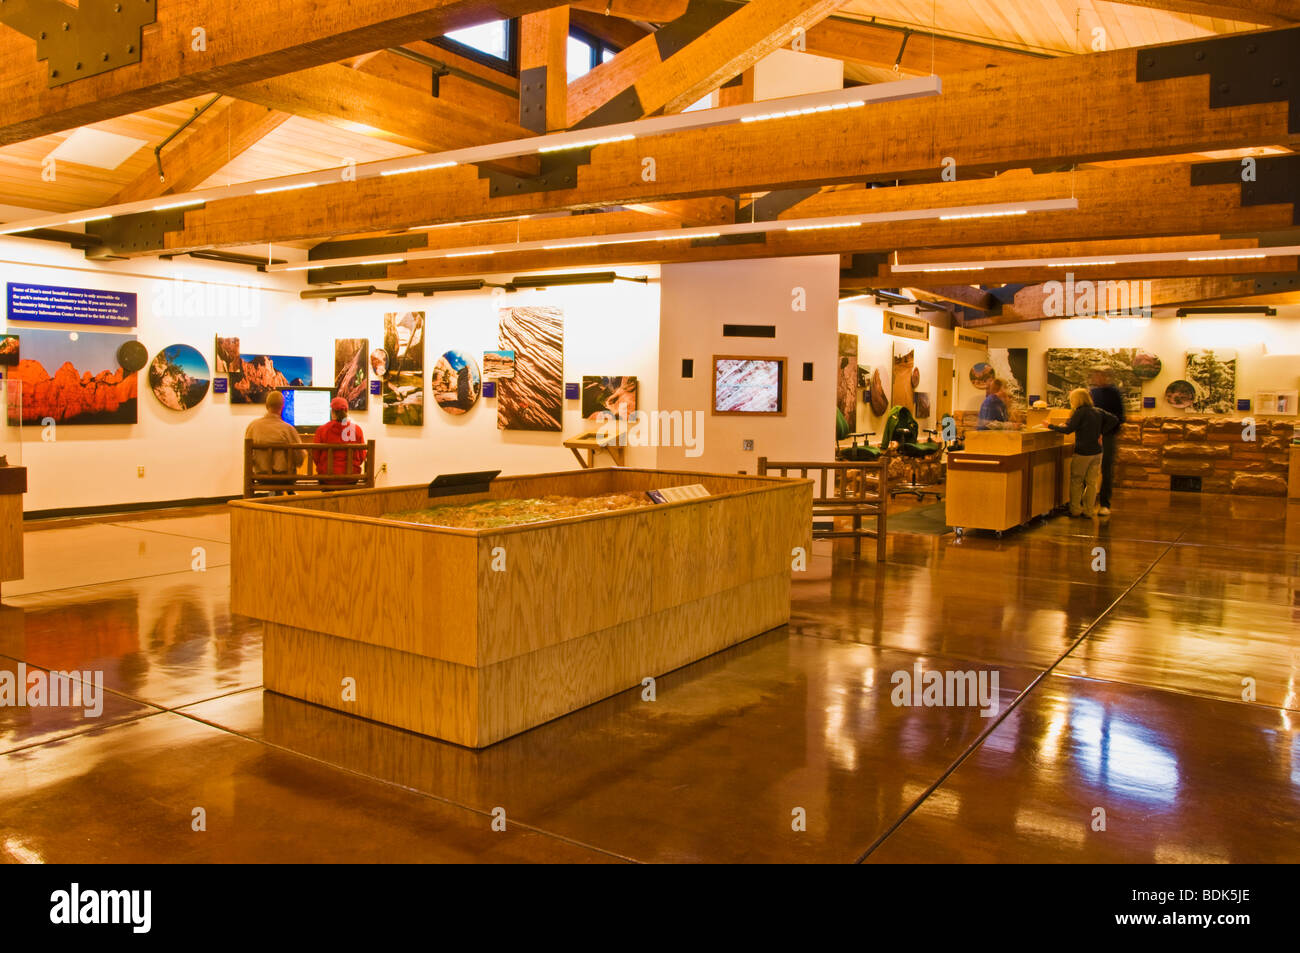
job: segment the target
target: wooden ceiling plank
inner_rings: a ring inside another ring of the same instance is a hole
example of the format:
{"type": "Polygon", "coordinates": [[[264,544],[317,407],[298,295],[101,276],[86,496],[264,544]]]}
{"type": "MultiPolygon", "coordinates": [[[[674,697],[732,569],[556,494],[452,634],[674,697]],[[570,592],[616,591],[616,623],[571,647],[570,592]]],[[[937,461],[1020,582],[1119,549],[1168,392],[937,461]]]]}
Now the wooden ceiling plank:
{"type": "Polygon", "coordinates": [[[196,95],[293,72],[505,16],[511,17],[546,8],[552,0],[251,0],[236,4],[223,0],[157,0],[157,21],[143,31],[141,62],[50,89],[47,63],[36,59],[34,41],[10,28],[0,28],[0,61],[6,65],[0,76],[0,100],[6,107],[0,122],[0,145],[107,119],[196,95]],[[192,29],[202,24],[209,39],[205,51],[192,50],[192,29]]]}
{"type": "Polygon", "coordinates": [[[1114,3],[1199,16],[1223,18],[1227,20],[1271,26],[1300,22],[1300,4],[1293,0],[1110,0],[1114,3]]]}

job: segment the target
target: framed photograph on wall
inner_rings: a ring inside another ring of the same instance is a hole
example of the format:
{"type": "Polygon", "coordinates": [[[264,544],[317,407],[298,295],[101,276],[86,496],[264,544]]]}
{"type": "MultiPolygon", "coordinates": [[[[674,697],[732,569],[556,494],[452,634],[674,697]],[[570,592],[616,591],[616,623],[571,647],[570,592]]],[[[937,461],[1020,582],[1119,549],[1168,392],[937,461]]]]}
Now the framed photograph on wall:
{"type": "Polygon", "coordinates": [[[711,410],[712,415],[757,415],[784,416],[786,412],[786,357],[713,355],[713,392],[711,410]]]}

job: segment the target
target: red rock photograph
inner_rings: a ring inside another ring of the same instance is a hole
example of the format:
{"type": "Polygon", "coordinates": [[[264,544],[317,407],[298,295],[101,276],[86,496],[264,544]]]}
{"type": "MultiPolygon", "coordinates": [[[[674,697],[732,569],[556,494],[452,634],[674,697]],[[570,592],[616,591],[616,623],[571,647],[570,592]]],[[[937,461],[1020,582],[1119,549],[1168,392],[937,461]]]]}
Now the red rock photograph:
{"type": "MultiPolygon", "coordinates": [[[[126,374],[117,363],[116,351],[123,342],[135,338],[105,333],[40,330],[22,330],[20,334],[22,359],[8,373],[8,380],[21,386],[21,417],[23,423],[39,425],[48,417],[58,424],[133,424],[137,422],[137,374],[126,374]]],[[[10,404],[8,415],[10,424],[17,423],[17,408],[10,404]]]]}

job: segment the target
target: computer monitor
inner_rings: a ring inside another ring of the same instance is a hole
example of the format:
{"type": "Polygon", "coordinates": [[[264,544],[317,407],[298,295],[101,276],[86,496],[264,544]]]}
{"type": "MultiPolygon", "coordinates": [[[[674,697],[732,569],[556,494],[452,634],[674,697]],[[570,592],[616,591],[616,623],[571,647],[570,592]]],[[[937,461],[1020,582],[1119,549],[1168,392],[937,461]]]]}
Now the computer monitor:
{"type": "Polygon", "coordinates": [[[333,389],[328,387],[286,387],[280,389],[285,401],[281,417],[300,433],[311,434],[330,420],[330,403],[333,397],[333,389]]]}

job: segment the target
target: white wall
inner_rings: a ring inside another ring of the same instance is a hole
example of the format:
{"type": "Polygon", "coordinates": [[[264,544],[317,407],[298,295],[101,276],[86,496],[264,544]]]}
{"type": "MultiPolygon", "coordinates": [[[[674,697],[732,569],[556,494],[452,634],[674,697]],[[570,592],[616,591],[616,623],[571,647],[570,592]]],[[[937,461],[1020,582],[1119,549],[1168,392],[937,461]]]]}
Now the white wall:
{"type": "MultiPolygon", "coordinates": [[[[302,276],[278,277],[243,268],[191,260],[94,263],[60,246],[0,238],[0,280],[136,292],[140,311],[136,335],[152,354],[168,344],[191,343],[212,363],[215,335],[240,336],[242,351],[312,356],[315,385],[332,385],[335,338],[368,337],[372,348],[381,346],[385,311],[426,310],[426,377],[442,351],[457,347],[480,359],[482,350],[497,348],[497,305],[556,304],[565,311],[565,381],[578,382],[584,374],[633,374],[639,378],[641,406],[652,406],[657,399],[658,290],[655,267],[621,269],[624,274],[650,274],[649,285],[626,282],[516,293],[498,300],[486,291],[401,300],[388,295],[330,302],[298,300],[302,276]],[[179,277],[220,287],[249,286],[255,317],[159,313],[160,293],[179,277]]],[[[137,425],[58,427],[54,442],[42,442],[40,426],[27,425],[22,432],[22,461],[29,469],[28,511],[236,495],[242,490],[242,437],[248,422],[265,411],[258,405],[230,405],[228,395],[208,394],[196,409],[174,412],[157,402],[140,372],[137,425]]],[[[541,434],[497,431],[494,400],[482,400],[466,415],[456,418],[437,409],[426,386],[425,425],[420,427],[383,426],[381,399],[371,396],[369,410],[354,415],[368,437],[377,438],[377,463],[389,465],[381,484],[426,482],[439,472],[499,468],[508,473],[573,468],[577,462],[559,442],[582,427],[579,401],[566,401],[563,432],[541,434]]],[[[630,465],[653,465],[653,448],[628,448],[630,465]]],[[[53,325],[12,325],[11,332],[26,328],[102,329],[53,325]]]]}
{"type": "Polygon", "coordinates": [[[811,257],[662,265],[662,298],[659,351],[661,409],[703,413],[702,455],[687,456],[686,447],[660,447],[658,466],[720,472],[756,472],[758,456],[788,460],[830,460],[833,451],[837,340],[838,256],[811,257]],[[721,354],[787,357],[786,416],[712,416],[712,357],[721,354]],[[722,337],[723,323],[776,325],[776,338],[722,337]],[[681,359],[694,359],[694,379],[681,378],[681,359]],[[802,381],[802,363],[814,363],[814,381],[802,381]],[[794,311],[796,289],[802,289],[807,310],[794,311]],[[742,450],[743,440],[754,439],[754,451],[742,450]]]}
{"type": "Polygon", "coordinates": [[[1236,396],[1254,401],[1259,390],[1300,390],[1300,306],[1279,306],[1276,317],[1214,316],[1178,318],[1157,316],[1150,319],[1059,319],[1040,322],[1037,330],[992,331],[989,336],[992,347],[1025,347],[1029,348],[1028,393],[1043,396],[1046,391],[1046,349],[1056,347],[1126,348],[1137,347],[1157,355],[1162,361],[1161,375],[1143,385],[1143,395],[1156,398],[1156,408],[1144,412],[1150,416],[1179,414],[1165,402],[1163,395],[1168,383],[1185,378],[1185,351],[1198,348],[1235,349],[1238,356],[1236,396]]]}

